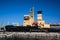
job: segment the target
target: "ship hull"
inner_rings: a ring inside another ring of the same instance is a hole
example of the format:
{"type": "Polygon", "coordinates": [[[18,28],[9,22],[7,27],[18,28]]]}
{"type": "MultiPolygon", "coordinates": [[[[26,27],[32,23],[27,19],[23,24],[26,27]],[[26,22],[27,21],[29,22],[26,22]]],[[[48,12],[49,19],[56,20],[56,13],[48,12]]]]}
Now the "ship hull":
{"type": "Polygon", "coordinates": [[[23,26],[5,26],[6,30],[6,31],[11,32],[60,32],[60,28],[56,29],[58,28],[40,28],[33,26],[25,26],[27,27],[23,26]]]}

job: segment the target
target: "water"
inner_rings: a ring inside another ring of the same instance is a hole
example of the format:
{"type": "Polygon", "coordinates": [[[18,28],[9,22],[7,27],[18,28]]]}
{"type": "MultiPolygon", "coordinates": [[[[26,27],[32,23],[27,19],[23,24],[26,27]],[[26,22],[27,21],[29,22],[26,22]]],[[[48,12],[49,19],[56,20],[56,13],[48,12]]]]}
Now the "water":
{"type": "Polygon", "coordinates": [[[60,40],[60,33],[50,33],[38,32],[3,32],[5,33],[1,32],[0,33],[0,40],[60,40]]]}

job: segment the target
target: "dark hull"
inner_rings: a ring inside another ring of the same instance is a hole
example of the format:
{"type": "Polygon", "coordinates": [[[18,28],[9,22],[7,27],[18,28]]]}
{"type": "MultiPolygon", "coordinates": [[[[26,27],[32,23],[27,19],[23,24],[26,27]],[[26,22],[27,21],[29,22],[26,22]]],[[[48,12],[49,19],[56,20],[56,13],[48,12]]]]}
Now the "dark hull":
{"type": "Polygon", "coordinates": [[[59,29],[53,28],[40,28],[33,26],[25,26],[27,27],[21,26],[5,26],[6,30],[6,31],[11,32],[60,32],[60,27],[59,29]]]}

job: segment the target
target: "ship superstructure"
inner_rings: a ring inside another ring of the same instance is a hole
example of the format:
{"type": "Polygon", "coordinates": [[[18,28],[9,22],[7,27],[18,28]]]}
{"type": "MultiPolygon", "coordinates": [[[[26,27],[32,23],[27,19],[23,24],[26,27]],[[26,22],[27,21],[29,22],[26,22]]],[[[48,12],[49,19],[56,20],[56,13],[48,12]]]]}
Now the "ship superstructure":
{"type": "Polygon", "coordinates": [[[28,15],[24,15],[24,21],[23,25],[25,26],[30,25],[31,27],[34,21],[34,8],[33,6],[30,10],[30,14],[28,15]]]}
{"type": "MultiPolygon", "coordinates": [[[[30,14],[28,15],[24,15],[24,21],[23,25],[25,26],[30,25],[28,26],[32,26],[34,22],[34,8],[33,6],[30,10],[30,14]]],[[[45,22],[42,18],[42,10],[41,10],[37,12],[37,22],[39,27],[42,28],[50,28],[50,24],[45,24],[45,22]]]]}

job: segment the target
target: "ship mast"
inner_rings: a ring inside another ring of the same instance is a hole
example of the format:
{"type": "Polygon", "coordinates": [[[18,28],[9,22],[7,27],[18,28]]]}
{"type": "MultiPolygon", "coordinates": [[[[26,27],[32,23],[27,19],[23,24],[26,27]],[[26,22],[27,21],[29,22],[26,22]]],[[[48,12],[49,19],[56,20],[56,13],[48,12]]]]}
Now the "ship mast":
{"type": "Polygon", "coordinates": [[[30,10],[30,16],[32,19],[32,24],[34,21],[34,8],[33,6],[30,10]]]}

